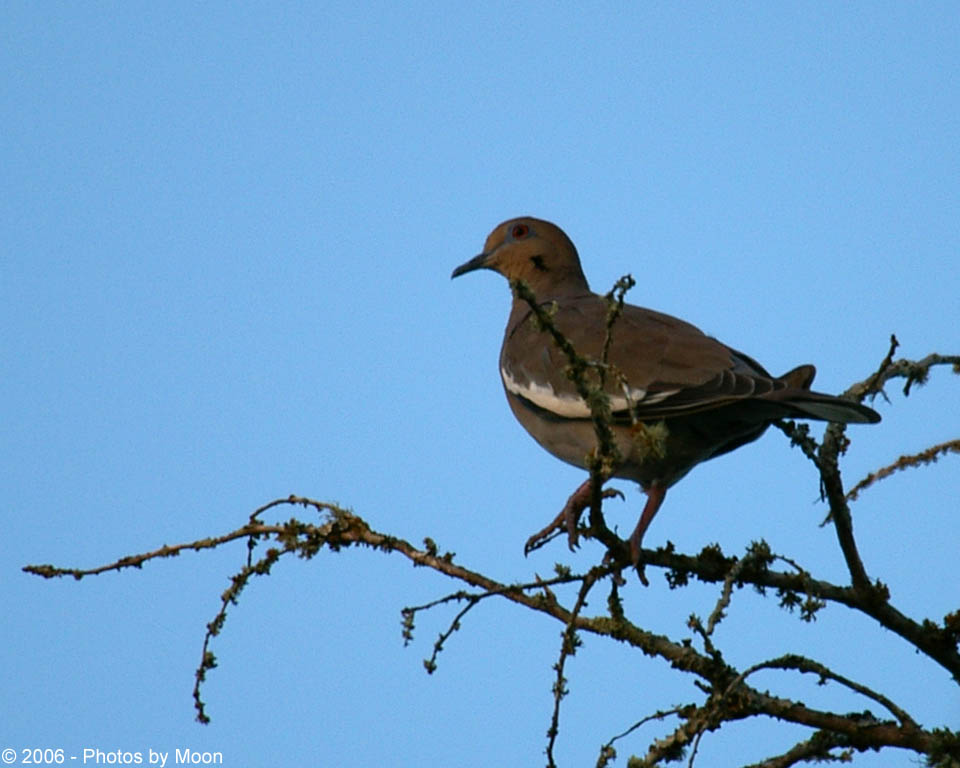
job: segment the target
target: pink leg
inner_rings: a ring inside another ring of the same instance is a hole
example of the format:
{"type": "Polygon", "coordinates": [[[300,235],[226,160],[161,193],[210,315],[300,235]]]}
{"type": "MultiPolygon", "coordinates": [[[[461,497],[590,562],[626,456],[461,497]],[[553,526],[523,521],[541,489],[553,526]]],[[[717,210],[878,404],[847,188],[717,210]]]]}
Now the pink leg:
{"type": "Polygon", "coordinates": [[[576,527],[583,510],[589,505],[591,490],[591,483],[589,478],[575,490],[555,519],[544,528],[530,537],[524,546],[524,554],[527,555],[544,544],[553,533],[565,530],[568,532],[568,538],[570,549],[574,549],[577,543],[576,527]]]}
{"type": "Polygon", "coordinates": [[[592,484],[590,478],[580,485],[569,498],[560,514],[568,534],[568,544],[571,552],[578,546],[577,526],[583,511],[590,505],[592,494],[592,484]]]}
{"type": "Polygon", "coordinates": [[[632,560],[634,567],[638,565],[641,545],[643,537],[646,531],[663,502],[666,494],[666,487],[654,481],[645,491],[648,498],[640,518],[629,540],[632,560]]]}
{"type": "MultiPolygon", "coordinates": [[[[524,549],[525,555],[542,546],[551,535],[555,532],[566,530],[570,549],[574,550],[578,544],[578,537],[577,526],[583,511],[590,506],[592,498],[592,485],[589,477],[585,482],[580,485],[569,498],[560,513],[549,525],[529,538],[524,549]]],[[[624,495],[615,489],[604,489],[601,493],[601,498],[610,498],[624,495]]]]}

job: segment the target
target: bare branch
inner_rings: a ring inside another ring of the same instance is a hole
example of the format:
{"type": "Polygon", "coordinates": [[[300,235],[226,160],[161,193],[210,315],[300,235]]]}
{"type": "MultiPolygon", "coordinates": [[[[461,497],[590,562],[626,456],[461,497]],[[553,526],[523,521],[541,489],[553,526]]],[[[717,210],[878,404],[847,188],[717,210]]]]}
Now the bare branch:
{"type": "MultiPolygon", "coordinates": [[[[887,358],[877,371],[865,380],[857,383],[848,388],[845,394],[851,395],[861,399],[865,397],[883,392],[884,385],[890,380],[896,378],[902,378],[906,379],[903,389],[903,394],[908,397],[914,384],[922,385],[927,381],[930,371],[934,366],[951,365],[954,373],[960,373],[960,355],[942,355],[933,353],[917,361],[902,359],[890,363],[887,358]]],[[[892,337],[893,342],[897,343],[895,337],[892,337]]]]}
{"type": "Polygon", "coordinates": [[[567,375],[574,384],[580,397],[587,403],[598,440],[597,463],[596,471],[602,474],[604,482],[609,476],[609,469],[620,461],[619,451],[610,425],[611,419],[610,399],[604,390],[602,384],[598,386],[588,382],[587,375],[588,371],[601,369],[605,367],[598,361],[593,361],[581,356],[562,332],[554,324],[551,311],[543,306],[526,283],[519,280],[512,280],[510,286],[518,297],[527,303],[542,330],[550,334],[555,344],[567,357],[569,363],[567,375]]]}
{"type": "MultiPolygon", "coordinates": [[[[787,609],[801,604],[800,593],[807,595],[801,617],[808,620],[827,602],[837,602],[867,614],[943,666],[960,682],[959,621],[950,613],[941,625],[928,620],[919,623],[895,609],[883,584],[871,582],[857,550],[848,503],[869,486],[895,472],[932,462],[949,453],[960,453],[959,439],[898,459],[844,492],[839,461],[849,443],[842,425],[829,425],[821,442],[811,439],[807,426],[786,422],[777,424],[819,469],[822,493],[828,503],[851,580],[850,587],[815,579],[789,557],[773,554],[764,542],[754,542],[742,558],[726,557],[717,545],[706,546],[697,557],[676,553],[672,547],[640,551],[640,563],[664,568],[671,587],[684,586],[691,577],[723,586],[705,626],[693,615],[689,624],[703,639],[704,652],[697,651],[688,639],[676,640],[644,630],[626,618],[619,596],[620,568],[631,559],[628,545],[606,527],[601,511],[602,487],[617,459],[605,385],[607,375],[619,375],[606,361],[614,325],[632,280],[624,277],[607,297],[609,310],[603,360],[582,359],[552,323],[550,309],[540,305],[521,282],[513,288],[530,305],[534,316],[568,356],[570,376],[591,410],[598,443],[590,466],[592,499],[589,534],[608,547],[604,562],[582,575],[558,565],[556,578],[509,585],[455,563],[452,553],[441,554],[429,538],[421,549],[400,538],[376,532],[362,519],[338,505],[296,496],[274,500],[254,512],[244,526],[223,535],[156,549],[89,569],[31,565],[23,570],[45,577],[83,576],[140,567],[150,560],[213,548],[246,538],[247,560],[222,596],[220,609],[207,627],[193,691],[198,721],[209,722],[199,693],[208,671],[217,666],[209,646],[225,625],[228,607],[234,605],[252,577],[267,574],[284,554],[310,559],[325,548],[335,551],[357,545],[402,554],[415,566],[428,567],[461,582],[467,587],[425,604],[402,609],[404,643],[411,642],[417,612],[465,601],[436,640],[431,658],[423,662],[429,672],[436,668],[436,657],[470,610],[488,597],[501,597],[561,622],[563,640],[558,660],[547,755],[552,767],[562,700],[566,693],[565,663],[579,644],[578,633],[586,632],[624,642],[690,676],[706,697],[702,705],[690,704],[643,718],[601,747],[598,766],[606,766],[615,756],[614,743],[648,722],[676,714],[682,721],[670,735],[653,743],[639,764],[650,765],[677,759],[692,745],[688,762],[692,766],[704,735],[732,721],[762,715],[815,730],[813,736],[755,767],[778,768],[808,761],[848,760],[853,751],[896,746],[927,755],[931,765],[945,766],[960,758],[960,735],[944,729],[925,730],[887,696],[835,672],[816,660],[793,654],[757,663],[740,672],[728,663],[713,640],[714,630],[731,606],[735,590],[752,583],[759,591],[774,587],[787,609]],[[795,670],[837,683],[885,707],[896,720],[880,720],[868,712],[842,714],[818,709],[753,688],[747,680],[761,669],[795,670]],[[319,514],[319,522],[262,523],[262,513],[284,505],[303,506],[319,514]],[[591,588],[610,575],[611,590],[604,614],[584,615],[591,588]],[[577,598],[569,608],[559,601],[551,586],[580,583],[577,598]],[[262,539],[272,543],[258,560],[253,553],[262,539]],[[793,570],[770,570],[778,559],[793,570]]],[[[934,365],[951,364],[960,373],[960,357],[931,355],[920,361],[892,360],[898,343],[892,336],[890,350],[874,374],[845,393],[858,400],[883,392],[884,383],[895,377],[906,377],[905,395],[913,384],[922,383],[934,365]]]]}
{"type": "Polygon", "coordinates": [[[814,673],[820,677],[821,683],[828,679],[833,680],[879,703],[886,708],[905,726],[918,727],[916,722],[903,710],[883,695],[867,687],[834,672],[824,665],[820,663],[795,654],[788,654],[777,658],[756,664],[743,671],[730,685],[726,693],[731,691],[748,677],[758,671],[765,669],[792,669],[804,673],[814,673]]]}
{"type": "MultiPolygon", "coordinates": [[[[611,411],[610,398],[605,388],[607,374],[611,372],[621,380],[623,375],[614,370],[606,358],[612,339],[613,328],[622,311],[624,295],[636,283],[631,276],[627,275],[619,279],[606,298],[608,307],[606,331],[602,359],[594,360],[581,356],[553,321],[553,305],[541,304],[527,284],[519,280],[511,280],[511,288],[517,297],[526,302],[540,328],[551,336],[556,346],[568,359],[566,372],[580,396],[590,409],[592,422],[597,439],[597,446],[587,458],[591,484],[590,523],[590,535],[606,545],[611,556],[623,564],[630,563],[629,552],[623,542],[606,526],[602,513],[602,499],[613,494],[603,491],[602,487],[622,458],[611,427],[611,411]],[[593,381],[589,375],[592,371],[597,378],[593,381]]],[[[555,523],[528,541],[528,551],[542,546],[542,539],[555,523]]],[[[647,581],[644,572],[639,570],[641,581],[647,581]]]]}
{"type": "Polygon", "coordinates": [[[214,548],[234,540],[251,536],[265,536],[275,533],[275,527],[261,524],[249,523],[241,528],[226,534],[171,546],[166,545],[149,552],[123,557],[111,563],[87,569],[57,567],[49,564],[23,566],[22,571],[47,578],[55,578],[72,575],[77,581],[86,576],[96,575],[111,571],[119,571],[129,568],[141,568],[145,562],[158,558],[175,557],[185,551],[197,551],[214,548]]]}
{"type": "Polygon", "coordinates": [[[801,762],[850,762],[853,750],[847,749],[838,755],[832,754],[832,750],[838,747],[847,747],[852,741],[847,737],[826,731],[817,731],[811,738],[800,742],[786,752],[778,756],[769,758],[759,763],[752,764],[744,768],[787,768],[801,762]]]}
{"type": "Polygon", "coordinates": [[[940,457],[949,453],[955,453],[960,454],[960,439],[957,439],[938,444],[918,453],[900,456],[896,461],[869,474],[846,493],[847,501],[855,501],[861,492],[875,483],[899,471],[936,462],[940,457]]]}
{"type": "Polygon", "coordinates": [[[636,722],[624,731],[614,736],[605,744],[601,748],[597,768],[604,768],[610,760],[616,757],[616,753],[613,749],[613,744],[617,741],[629,735],[645,724],[657,720],[661,720],[673,715],[682,715],[694,710],[693,704],[686,707],[677,707],[669,710],[659,711],[647,716],[636,722]]]}
{"type": "Polygon", "coordinates": [[[558,660],[554,665],[556,679],[553,687],[554,703],[550,726],[547,731],[548,741],[546,752],[549,768],[556,768],[553,750],[559,731],[559,719],[561,702],[568,692],[564,670],[566,659],[574,654],[581,643],[576,633],[574,625],[582,610],[586,605],[586,598],[589,592],[600,578],[609,575],[609,571],[602,568],[594,568],[585,575],[569,620],[562,633],[562,640],[561,649],[558,660]]]}

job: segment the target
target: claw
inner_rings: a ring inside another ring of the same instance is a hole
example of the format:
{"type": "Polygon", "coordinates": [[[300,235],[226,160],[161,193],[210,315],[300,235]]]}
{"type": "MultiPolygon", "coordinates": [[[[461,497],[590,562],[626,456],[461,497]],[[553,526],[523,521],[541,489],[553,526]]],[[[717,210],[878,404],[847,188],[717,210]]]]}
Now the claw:
{"type": "Polygon", "coordinates": [[[637,531],[636,529],[629,539],[629,545],[632,565],[636,569],[639,579],[644,586],[649,586],[649,582],[646,577],[645,572],[645,565],[640,562],[640,540],[642,536],[642,531],[640,536],[637,536],[637,531]]]}
{"type": "MultiPolygon", "coordinates": [[[[568,545],[571,551],[575,551],[578,546],[579,538],[578,524],[583,511],[590,506],[592,499],[592,488],[590,478],[580,485],[569,498],[556,518],[544,528],[531,536],[525,544],[524,549],[525,556],[544,545],[556,535],[566,532],[568,537],[568,545]]],[[[601,491],[601,498],[626,498],[622,492],[612,487],[601,491]]]]}
{"type": "Polygon", "coordinates": [[[561,533],[565,530],[564,526],[565,520],[563,510],[551,523],[541,530],[529,537],[524,546],[524,555],[527,556],[533,551],[541,547],[557,535],[561,533]]]}

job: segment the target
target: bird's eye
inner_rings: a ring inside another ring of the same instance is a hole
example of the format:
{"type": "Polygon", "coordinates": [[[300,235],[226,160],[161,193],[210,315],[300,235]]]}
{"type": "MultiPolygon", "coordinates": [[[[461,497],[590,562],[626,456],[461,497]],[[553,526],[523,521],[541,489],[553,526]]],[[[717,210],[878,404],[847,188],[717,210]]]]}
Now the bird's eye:
{"type": "Polygon", "coordinates": [[[526,237],[529,232],[529,227],[524,224],[515,224],[511,231],[511,236],[515,239],[520,239],[526,237]]]}

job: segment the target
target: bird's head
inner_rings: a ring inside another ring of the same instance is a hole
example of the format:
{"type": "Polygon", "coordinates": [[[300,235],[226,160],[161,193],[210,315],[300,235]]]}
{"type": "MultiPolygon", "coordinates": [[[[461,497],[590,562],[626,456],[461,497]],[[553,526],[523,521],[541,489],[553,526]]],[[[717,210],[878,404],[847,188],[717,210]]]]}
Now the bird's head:
{"type": "Polygon", "coordinates": [[[582,293],[589,290],[575,246],[562,230],[550,222],[530,217],[522,217],[506,221],[497,226],[486,239],[483,252],[455,269],[451,278],[479,269],[490,269],[500,273],[510,281],[519,280],[526,282],[536,295],[544,298],[564,293],[582,293]]]}

